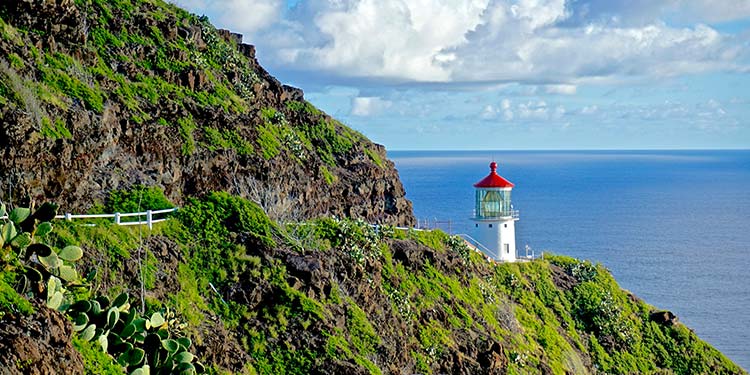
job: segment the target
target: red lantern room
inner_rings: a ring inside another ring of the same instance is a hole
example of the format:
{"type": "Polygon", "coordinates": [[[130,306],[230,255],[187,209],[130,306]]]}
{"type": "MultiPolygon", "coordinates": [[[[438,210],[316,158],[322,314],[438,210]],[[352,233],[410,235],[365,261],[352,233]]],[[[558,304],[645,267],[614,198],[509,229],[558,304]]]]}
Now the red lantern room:
{"type": "Polygon", "coordinates": [[[514,215],[511,204],[511,190],[515,185],[497,173],[497,162],[490,162],[490,174],[472,186],[476,187],[475,215],[475,219],[483,220],[488,219],[496,219],[506,217],[513,217],[514,215]]]}

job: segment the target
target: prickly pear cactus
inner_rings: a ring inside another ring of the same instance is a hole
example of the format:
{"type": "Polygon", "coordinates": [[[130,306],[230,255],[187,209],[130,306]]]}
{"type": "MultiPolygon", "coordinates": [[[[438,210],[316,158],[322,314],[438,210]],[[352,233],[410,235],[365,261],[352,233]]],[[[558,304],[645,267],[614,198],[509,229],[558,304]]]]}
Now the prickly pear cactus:
{"type": "Polygon", "coordinates": [[[32,294],[46,300],[48,306],[55,309],[60,309],[67,306],[66,296],[67,292],[66,286],[73,284],[78,284],[82,281],[73,264],[83,256],[82,250],[76,246],[68,246],[58,251],[46,244],[44,240],[54,227],[51,223],[57,212],[57,205],[50,203],[43,203],[36,211],[29,208],[17,207],[7,213],[5,204],[0,205],[0,266],[5,271],[17,273],[17,290],[22,294],[32,294]]]}
{"type": "Polygon", "coordinates": [[[184,324],[179,322],[171,311],[155,312],[149,316],[141,317],[136,310],[130,308],[128,293],[122,293],[111,302],[103,296],[88,300],[82,300],[70,305],[66,312],[72,319],[74,329],[82,339],[99,343],[104,351],[108,353],[131,374],[170,374],[174,373],[187,374],[204,374],[204,367],[189,350],[192,343],[190,339],[181,335],[184,324]]]}

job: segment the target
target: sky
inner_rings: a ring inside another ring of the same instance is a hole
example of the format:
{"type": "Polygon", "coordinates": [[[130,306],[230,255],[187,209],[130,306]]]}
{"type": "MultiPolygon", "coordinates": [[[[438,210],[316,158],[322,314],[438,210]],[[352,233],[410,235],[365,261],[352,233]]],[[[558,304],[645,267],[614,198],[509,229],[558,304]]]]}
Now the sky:
{"type": "Polygon", "coordinates": [[[750,148],[750,0],[274,0],[174,0],[177,4],[196,14],[208,16],[215,26],[244,34],[244,43],[255,44],[260,63],[280,81],[303,89],[307,100],[390,150],[611,149],[643,149],[750,148]]]}

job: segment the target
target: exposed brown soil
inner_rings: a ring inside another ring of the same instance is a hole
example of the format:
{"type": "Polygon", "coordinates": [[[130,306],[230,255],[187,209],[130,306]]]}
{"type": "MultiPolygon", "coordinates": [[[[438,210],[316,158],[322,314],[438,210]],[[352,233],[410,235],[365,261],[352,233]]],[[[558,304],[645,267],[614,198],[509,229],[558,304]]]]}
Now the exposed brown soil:
{"type": "Polygon", "coordinates": [[[70,324],[62,314],[38,303],[34,302],[35,313],[29,316],[7,314],[0,321],[0,374],[25,374],[38,375],[57,374],[82,374],[84,370],[81,356],[71,344],[72,328],[70,324]]]}

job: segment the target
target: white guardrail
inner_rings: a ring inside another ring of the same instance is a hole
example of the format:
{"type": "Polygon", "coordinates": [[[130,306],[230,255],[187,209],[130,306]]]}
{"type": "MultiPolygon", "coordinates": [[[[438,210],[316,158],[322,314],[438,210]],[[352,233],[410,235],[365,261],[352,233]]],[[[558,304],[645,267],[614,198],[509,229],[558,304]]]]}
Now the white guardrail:
{"type": "MultiPolygon", "coordinates": [[[[116,225],[130,226],[135,225],[147,225],[149,229],[152,229],[154,223],[162,222],[168,219],[166,218],[161,218],[155,219],[154,215],[176,212],[179,208],[175,207],[174,208],[157,210],[148,210],[143,212],[129,213],[121,213],[117,212],[112,214],[76,214],[66,213],[62,215],[56,215],[54,219],[64,219],[69,221],[75,219],[86,219],[109,218],[113,218],[116,225]],[[138,217],[138,221],[122,221],[122,219],[127,217],[138,217]],[[145,220],[141,220],[141,217],[145,217],[145,220]]],[[[8,215],[0,216],[0,219],[8,219],[8,215]]]]}

